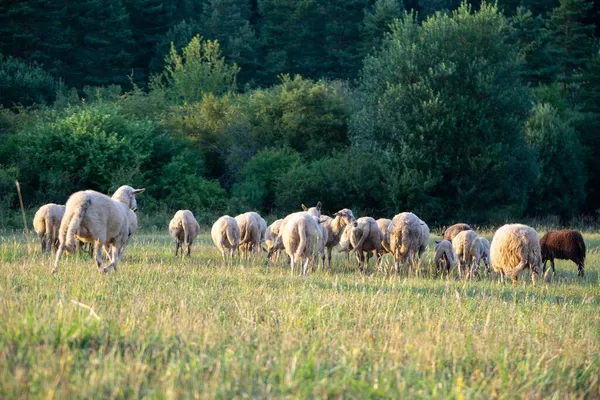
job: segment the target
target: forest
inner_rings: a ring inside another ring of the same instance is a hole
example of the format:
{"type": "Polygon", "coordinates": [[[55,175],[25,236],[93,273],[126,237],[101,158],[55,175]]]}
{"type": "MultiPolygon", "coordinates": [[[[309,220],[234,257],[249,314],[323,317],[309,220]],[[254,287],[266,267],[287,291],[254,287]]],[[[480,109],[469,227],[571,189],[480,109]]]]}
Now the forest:
{"type": "Polygon", "coordinates": [[[321,200],[325,213],[348,206],[358,215],[387,216],[411,210],[433,226],[459,219],[485,224],[525,218],[554,217],[565,223],[582,215],[597,218],[600,202],[600,84],[599,0],[499,0],[495,2],[436,0],[162,0],[0,1],[0,226],[19,226],[16,180],[20,182],[25,208],[32,209],[49,202],[64,204],[71,193],[88,188],[108,193],[124,184],[147,188],[139,206],[142,213],[170,213],[178,209],[191,209],[203,222],[249,210],[279,216],[321,200]]]}

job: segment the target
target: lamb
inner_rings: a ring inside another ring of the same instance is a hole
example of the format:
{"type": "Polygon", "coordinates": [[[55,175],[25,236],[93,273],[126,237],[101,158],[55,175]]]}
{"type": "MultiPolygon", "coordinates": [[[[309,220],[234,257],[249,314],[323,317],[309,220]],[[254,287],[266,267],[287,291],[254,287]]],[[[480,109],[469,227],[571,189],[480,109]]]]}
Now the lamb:
{"type": "Polygon", "coordinates": [[[422,236],[421,220],[415,214],[408,212],[404,212],[394,216],[387,229],[386,235],[386,239],[389,243],[390,249],[394,259],[396,273],[399,272],[400,265],[408,260],[410,269],[413,265],[420,251],[422,244],[422,236]]]}
{"type": "Polygon", "coordinates": [[[34,217],[33,223],[34,229],[38,236],[41,242],[41,248],[42,252],[50,252],[52,247],[56,250],[59,244],[59,230],[61,222],[65,212],[65,206],[52,203],[49,203],[39,208],[34,217]]]}
{"type": "Polygon", "coordinates": [[[551,262],[552,272],[555,276],[555,266],[554,259],[564,259],[573,261],[578,266],[578,276],[584,277],[585,271],[586,248],[582,234],[578,231],[574,230],[556,230],[547,232],[540,240],[541,252],[543,267],[545,273],[547,260],[551,262]]]}
{"type": "Polygon", "coordinates": [[[472,264],[473,256],[472,252],[472,248],[473,244],[477,237],[477,234],[472,230],[466,230],[460,232],[456,235],[452,241],[453,249],[458,261],[458,271],[459,277],[463,277],[463,272],[465,276],[468,274],[467,265],[472,264]]]}
{"type": "Polygon", "coordinates": [[[472,229],[468,224],[462,223],[458,223],[449,227],[444,231],[443,235],[443,239],[448,240],[452,242],[456,235],[458,235],[460,232],[468,230],[472,230],[472,229]]]}
{"type": "Polygon", "coordinates": [[[307,274],[310,261],[314,253],[314,249],[323,249],[323,240],[319,237],[320,231],[316,218],[305,212],[299,212],[288,215],[283,221],[281,225],[280,234],[277,238],[275,244],[269,252],[268,260],[273,252],[283,247],[290,258],[290,264],[292,275],[294,270],[296,262],[301,259],[302,272],[305,276],[307,274]]]}
{"type": "Polygon", "coordinates": [[[472,243],[470,252],[472,257],[472,265],[471,274],[474,275],[479,268],[481,261],[483,261],[486,268],[487,272],[489,272],[489,264],[490,242],[486,238],[482,237],[477,237],[472,243]]]}
{"type": "Polygon", "coordinates": [[[260,252],[261,240],[263,236],[261,228],[262,226],[262,219],[258,213],[254,212],[246,212],[248,213],[241,214],[235,217],[235,218],[240,230],[240,239],[239,248],[246,260],[248,256],[248,251],[260,252]]]}
{"type": "Polygon", "coordinates": [[[446,270],[447,276],[449,276],[451,268],[453,268],[455,264],[455,255],[453,250],[452,243],[448,240],[444,239],[440,241],[436,241],[435,252],[435,263],[437,268],[436,272],[436,276],[441,271],[446,270]]]}
{"type": "Polygon", "coordinates": [[[490,261],[493,269],[501,274],[502,282],[504,279],[504,275],[508,275],[512,278],[513,285],[517,285],[519,273],[526,268],[531,268],[532,272],[532,284],[535,285],[536,278],[539,274],[539,271],[542,261],[540,242],[537,232],[532,228],[528,226],[520,224],[507,224],[498,229],[495,233],[490,248],[490,261]]]}
{"type": "Polygon", "coordinates": [[[184,251],[183,247],[187,246],[187,256],[190,256],[193,242],[199,233],[200,227],[192,212],[188,210],[178,210],[175,214],[169,224],[169,233],[176,241],[176,247],[175,256],[177,257],[181,249],[181,256],[184,256],[184,251]]]}
{"type": "Polygon", "coordinates": [[[117,270],[121,249],[129,242],[130,222],[128,209],[137,210],[136,195],[142,193],[146,189],[135,189],[129,186],[122,186],[113,194],[112,198],[98,192],[90,190],[77,192],[71,195],[66,204],[65,214],[61,223],[59,237],[60,243],[57,253],[52,273],[57,273],[60,259],[65,249],[69,254],[74,251],[76,237],[83,242],[94,242],[97,266],[101,272],[105,273],[112,269],[117,270]],[[102,268],[102,246],[106,244],[111,246],[110,259],[110,264],[102,268]]]}
{"type": "Polygon", "coordinates": [[[219,218],[213,225],[211,231],[211,236],[214,243],[221,253],[224,263],[226,260],[226,250],[232,263],[233,261],[234,251],[238,248],[240,240],[240,230],[237,222],[235,218],[226,215],[219,218]]]}
{"type": "Polygon", "coordinates": [[[376,256],[377,262],[379,262],[381,257],[381,251],[382,233],[374,219],[370,217],[362,217],[357,220],[357,225],[349,224],[346,226],[340,245],[344,248],[348,248],[352,247],[351,251],[355,251],[360,270],[364,271],[365,258],[364,253],[365,251],[369,254],[368,258],[370,258],[370,253],[373,252],[376,256]]]}
{"type": "Polygon", "coordinates": [[[391,253],[389,242],[389,241],[386,234],[388,227],[392,220],[384,218],[381,218],[376,221],[379,228],[382,233],[382,254],[387,254],[391,253]]]}

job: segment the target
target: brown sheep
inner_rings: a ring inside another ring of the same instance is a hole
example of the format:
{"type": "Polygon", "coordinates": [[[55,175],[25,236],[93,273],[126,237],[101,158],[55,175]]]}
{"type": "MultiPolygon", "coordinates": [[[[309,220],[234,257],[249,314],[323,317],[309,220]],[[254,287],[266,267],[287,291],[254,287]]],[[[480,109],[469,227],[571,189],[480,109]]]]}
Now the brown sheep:
{"type": "Polygon", "coordinates": [[[472,229],[468,224],[462,223],[458,223],[449,227],[444,231],[443,235],[443,239],[448,240],[452,242],[455,236],[459,234],[460,232],[468,230],[472,230],[472,229]]]}
{"type": "Polygon", "coordinates": [[[574,261],[578,268],[578,276],[585,276],[585,270],[586,248],[582,234],[576,230],[556,230],[547,232],[540,240],[541,252],[543,265],[542,269],[545,273],[547,260],[551,262],[552,274],[555,275],[555,264],[554,259],[562,259],[574,261]]]}

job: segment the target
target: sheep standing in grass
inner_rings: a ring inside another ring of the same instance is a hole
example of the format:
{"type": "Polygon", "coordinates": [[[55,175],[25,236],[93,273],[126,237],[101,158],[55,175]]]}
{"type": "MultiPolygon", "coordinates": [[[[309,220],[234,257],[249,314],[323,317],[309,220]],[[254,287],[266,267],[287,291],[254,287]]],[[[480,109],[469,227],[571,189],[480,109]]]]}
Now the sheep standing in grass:
{"type": "Polygon", "coordinates": [[[462,223],[458,223],[449,227],[444,231],[443,235],[443,239],[448,240],[452,242],[456,235],[458,235],[460,232],[468,230],[472,230],[470,226],[468,224],[462,223]]]}
{"type": "Polygon", "coordinates": [[[381,251],[382,233],[379,228],[376,221],[370,217],[362,217],[357,220],[357,225],[351,224],[347,225],[339,244],[350,251],[355,251],[359,266],[360,271],[365,271],[365,251],[367,254],[367,265],[372,251],[376,256],[377,263],[381,257],[381,251]]]}
{"type": "Polygon", "coordinates": [[[477,234],[472,230],[465,230],[467,231],[462,231],[457,234],[452,241],[453,250],[457,258],[458,264],[458,269],[459,277],[463,277],[463,273],[466,276],[469,270],[467,265],[472,264],[473,257],[472,250],[473,243],[477,240],[477,234]]]}
{"type": "Polygon", "coordinates": [[[52,203],[49,203],[39,208],[39,209],[35,214],[33,222],[34,229],[38,236],[41,242],[41,248],[42,252],[50,252],[53,246],[56,251],[59,244],[59,235],[60,225],[65,212],[65,206],[52,203]]]}
{"type": "Polygon", "coordinates": [[[184,256],[184,251],[183,247],[187,247],[187,251],[186,255],[190,256],[193,242],[199,233],[200,227],[192,212],[188,210],[178,210],[175,214],[169,224],[169,233],[176,241],[176,247],[175,256],[177,257],[181,249],[181,255],[184,256]]]}
{"type": "Polygon", "coordinates": [[[239,227],[241,236],[240,239],[239,249],[243,255],[244,259],[248,259],[248,251],[258,253],[260,250],[262,235],[262,217],[255,212],[246,212],[235,217],[239,227]]]}
{"type": "Polygon", "coordinates": [[[578,231],[574,230],[557,230],[547,232],[540,240],[541,251],[543,266],[545,272],[547,260],[551,262],[552,272],[555,276],[555,264],[554,259],[562,259],[574,261],[578,268],[578,276],[585,276],[585,270],[586,248],[582,234],[578,231]]]}
{"type": "Polygon", "coordinates": [[[499,272],[503,281],[505,275],[510,276],[514,285],[517,284],[519,273],[524,269],[529,267],[532,271],[532,284],[535,285],[536,276],[538,276],[542,261],[540,242],[537,232],[532,228],[528,226],[520,224],[507,224],[498,229],[495,233],[490,248],[490,262],[494,271],[499,272]]]}
{"type": "MultiPolygon", "coordinates": [[[[283,219],[278,219],[268,226],[265,235],[265,239],[266,249],[268,253],[274,245],[276,240],[277,236],[279,236],[281,224],[283,221],[283,219]]],[[[276,253],[274,262],[278,262],[280,251],[279,249],[276,253]]]]}
{"type": "Polygon", "coordinates": [[[83,242],[94,242],[94,246],[97,265],[101,272],[106,272],[113,268],[116,272],[121,250],[129,241],[130,224],[129,209],[133,210],[137,209],[136,195],[141,193],[146,189],[135,189],[129,186],[122,186],[113,194],[112,198],[101,193],[89,190],[77,192],[70,196],[66,205],[65,214],[61,223],[59,237],[60,243],[56,256],[53,273],[58,272],[59,261],[64,251],[71,253],[75,250],[76,237],[83,242]],[[105,243],[111,246],[110,257],[110,264],[102,269],[102,247],[105,243]]]}
{"type": "Polygon", "coordinates": [[[329,232],[328,228],[323,224],[328,219],[321,219],[321,210],[322,204],[319,200],[315,207],[307,208],[303,203],[301,206],[303,210],[316,219],[320,232],[320,245],[324,247],[319,249],[318,250],[321,260],[321,266],[324,271],[325,268],[325,260],[326,256],[325,251],[325,247],[328,240],[329,232]]]}
{"type": "Polygon", "coordinates": [[[454,267],[455,263],[455,256],[451,242],[444,239],[440,241],[436,241],[435,252],[436,275],[441,272],[445,270],[448,277],[450,273],[450,270],[454,267]]]}
{"type": "Polygon", "coordinates": [[[404,212],[394,216],[388,227],[386,234],[394,260],[396,273],[398,273],[401,265],[408,261],[409,269],[409,273],[418,256],[422,243],[423,236],[420,219],[414,214],[409,212],[404,212]]]}
{"type": "Polygon", "coordinates": [[[389,240],[386,234],[388,227],[392,221],[389,219],[383,218],[381,218],[377,220],[376,221],[379,228],[382,233],[382,245],[381,243],[382,250],[382,254],[387,254],[391,253],[389,242],[389,240]]]}
{"type": "Polygon", "coordinates": [[[482,237],[477,237],[473,242],[471,246],[472,266],[471,271],[471,275],[474,275],[478,270],[480,266],[482,260],[489,274],[489,264],[490,242],[486,238],[482,237]]]}
{"type": "Polygon", "coordinates": [[[234,251],[238,248],[240,240],[240,230],[236,219],[226,215],[219,218],[213,225],[211,231],[211,236],[214,243],[221,253],[224,262],[227,260],[226,253],[228,253],[230,261],[233,262],[234,251]]]}
{"type": "Polygon", "coordinates": [[[290,258],[290,264],[292,275],[297,261],[301,261],[302,269],[302,273],[306,275],[312,258],[316,250],[323,248],[323,240],[319,237],[320,231],[316,218],[305,212],[299,212],[288,215],[283,221],[281,225],[280,234],[277,238],[275,244],[268,253],[269,260],[273,252],[283,247],[290,258]]]}

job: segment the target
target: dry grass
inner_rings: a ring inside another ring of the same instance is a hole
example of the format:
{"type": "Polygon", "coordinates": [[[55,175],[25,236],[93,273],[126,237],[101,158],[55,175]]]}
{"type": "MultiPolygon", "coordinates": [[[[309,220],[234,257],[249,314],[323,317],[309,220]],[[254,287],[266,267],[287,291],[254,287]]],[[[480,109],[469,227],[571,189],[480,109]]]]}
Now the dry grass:
{"type": "MultiPolygon", "coordinates": [[[[284,265],[265,267],[262,260],[246,266],[221,267],[220,256],[205,233],[192,250],[192,258],[183,261],[174,257],[174,246],[166,234],[140,234],[127,250],[118,272],[100,275],[89,258],[66,257],[57,276],[49,274],[51,259],[40,254],[38,243],[7,234],[0,237],[0,398],[176,398],[287,397],[482,398],[545,397],[566,398],[599,397],[600,353],[600,235],[585,235],[589,250],[586,279],[576,278],[576,266],[568,261],[558,262],[559,280],[533,289],[526,278],[517,288],[487,279],[471,282],[420,277],[394,277],[372,271],[362,276],[337,254],[332,271],[315,273],[307,277],[292,276],[284,265]]],[[[431,244],[427,259],[433,257],[431,244]]]]}

